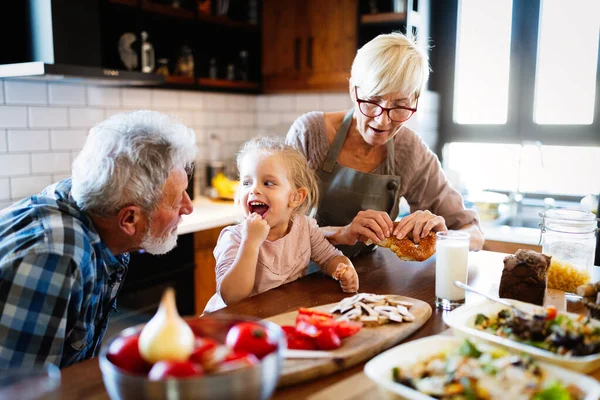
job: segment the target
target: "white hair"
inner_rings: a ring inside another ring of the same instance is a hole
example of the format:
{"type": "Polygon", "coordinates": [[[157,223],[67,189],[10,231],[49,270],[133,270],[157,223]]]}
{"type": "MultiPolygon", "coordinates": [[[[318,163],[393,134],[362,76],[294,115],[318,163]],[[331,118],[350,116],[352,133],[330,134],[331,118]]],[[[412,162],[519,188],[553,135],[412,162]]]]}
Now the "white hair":
{"type": "Polygon", "coordinates": [[[81,209],[100,216],[114,215],[124,206],[137,205],[150,214],[162,201],[163,187],[171,170],[175,168],[182,168],[189,171],[193,164],[197,150],[193,130],[172,120],[166,115],[154,111],[143,110],[117,114],[94,126],[90,131],[84,146],[72,165],[72,195],[81,209]]]}
{"type": "Polygon", "coordinates": [[[428,57],[424,49],[418,47],[414,38],[410,38],[398,32],[387,34],[381,34],[370,41],[357,51],[351,70],[351,84],[360,87],[362,93],[366,96],[380,96],[389,93],[401,91],[411,95],[419,96],[429,77],[429,70],[428,57]]]}

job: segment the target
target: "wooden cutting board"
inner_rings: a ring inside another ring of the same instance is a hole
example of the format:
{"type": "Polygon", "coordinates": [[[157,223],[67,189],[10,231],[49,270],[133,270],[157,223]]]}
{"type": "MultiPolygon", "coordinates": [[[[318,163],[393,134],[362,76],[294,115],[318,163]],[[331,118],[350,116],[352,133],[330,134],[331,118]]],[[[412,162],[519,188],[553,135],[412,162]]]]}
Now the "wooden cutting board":
{"type": "MultiPolygon", "coordinates": [[[[415,316],[415,322],[390,323],[374,327],[364,327],[356,334],[342,340],[342,346],[333,351],[337,357],[328,359],[286,359],[283,367],[278,386],[283,387],[311,380],[353,366],[374,356],[400,342],[420,328],[430,317],[432,313],[431,307],[425,302],[409,297],[393,295],[399,299],[413,303],[409,311],[415,316]]],[[[293,311],[266,319],[280,325],[295,325],[297,311],[293,311]]],[[[328,311],[338,303],[333,303],[312,308],[317,310],[328,311]]]]}

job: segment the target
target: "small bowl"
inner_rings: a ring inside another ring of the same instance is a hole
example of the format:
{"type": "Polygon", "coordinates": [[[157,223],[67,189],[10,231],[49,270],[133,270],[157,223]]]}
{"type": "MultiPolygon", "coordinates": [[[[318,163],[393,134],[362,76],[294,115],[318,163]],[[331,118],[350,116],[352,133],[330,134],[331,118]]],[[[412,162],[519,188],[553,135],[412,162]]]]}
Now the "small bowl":
{"type": "Polygon", "coordinates": [[[107,353],[110,344],[118,337],[136,334],[142,330],[143,324],[128,328],[107,340],[100,350],[99,361],[104,383],[111,400],[148,399],[152,400],[165,399],[173,400],[178,399],[252,399],[261,400],[270,398],[275,390],[283,364],[283,352],[287,346],[285,335],[279,326],[271,322],[240,316],[212,316],[199,318],[189,318],[185,319],[196,335],[215,339],[224,344],[227,333],[232,326],[241,322],[254,322],[265,327],[278,344],[277,349],[272,353],[264,357],[257,365],[221,374],[207,375],[195,378],[169,379],[158,381],[150,381],[148,377],[130,373],[118,367],[108,360],[107,353]]]}

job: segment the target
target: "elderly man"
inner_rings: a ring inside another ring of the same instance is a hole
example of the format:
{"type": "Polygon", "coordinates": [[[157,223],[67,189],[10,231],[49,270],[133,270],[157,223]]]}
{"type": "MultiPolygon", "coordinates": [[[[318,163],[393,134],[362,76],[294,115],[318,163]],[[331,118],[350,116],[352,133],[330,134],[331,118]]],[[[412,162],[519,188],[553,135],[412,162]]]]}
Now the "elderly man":
{"type": "Polygon", "coordinates": [[[176,246],[177,227],[182,215],[192,213],[193,207],[186,190],[188,181],[186,171],[192,165],[196,154],[195,137],[191,129],[171,121],[167,116],[151,111],[137,111],[113,116],[91,129],[84,147],[73,164],[72,177],[48,187],[39,194],[22,200],[0,212],[0,368],[24,366],[48,362],[64,367],[96,355],[107,325],[107,318],[113,307],[127,269],[130,251],[141,249],[153,254],[164,254],[176,246]]]}

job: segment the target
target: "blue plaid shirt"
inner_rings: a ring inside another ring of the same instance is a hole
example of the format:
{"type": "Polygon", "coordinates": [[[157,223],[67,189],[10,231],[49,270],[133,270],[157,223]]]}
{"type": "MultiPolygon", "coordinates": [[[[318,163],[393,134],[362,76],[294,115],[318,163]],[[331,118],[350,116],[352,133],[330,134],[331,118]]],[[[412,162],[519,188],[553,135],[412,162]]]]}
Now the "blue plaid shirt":
{"type": "Polygon", "coordinates": [[[109,313],[115,307],[116,297],[127,269],[129,254],[114,256],[100,237],[88,216],[78,208],[71,195],[71,180],[67,179],[50,186],[39,194],[25,199],[0,211],[0,368],[24,366],[48,362],[64,367],[94,356],[98,353],[100,342],[105,332],[109,313]]]}

